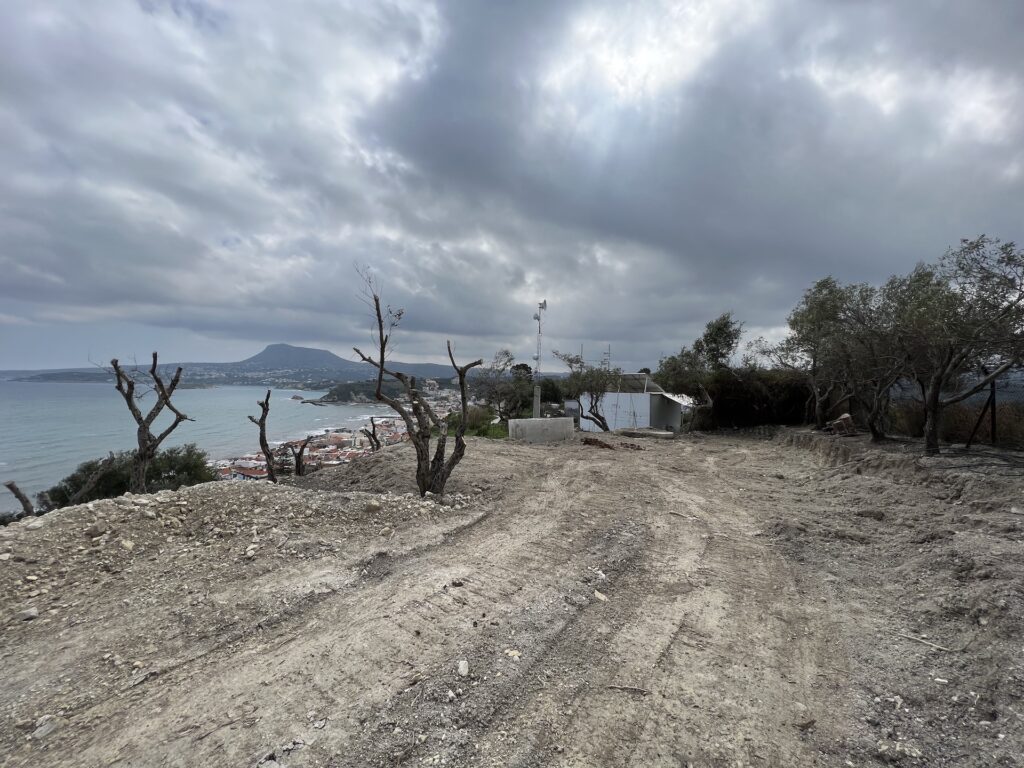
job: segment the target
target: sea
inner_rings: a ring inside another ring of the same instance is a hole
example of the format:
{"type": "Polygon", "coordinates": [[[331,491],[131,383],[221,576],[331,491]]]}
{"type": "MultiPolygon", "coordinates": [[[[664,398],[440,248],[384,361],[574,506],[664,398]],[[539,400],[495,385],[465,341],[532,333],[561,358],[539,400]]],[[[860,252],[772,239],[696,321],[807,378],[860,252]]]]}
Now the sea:
{"type": "MultiPolygon", "coordinates": [[[[111,384],[35,383],[0,380],[0,482],[14,480],[29,497],[56,484],[84,461],[103,457],[109,452],[136,448],[136,425],[120,395],[111,384]]],[[[247,386],[226,386],[213,388],[177,390],[173,399],[176,406],[195,421],[184,422],[164,441],[163,448],[195,442],[213,460],[259,452],[258,429],[246,416],[260,416],[257,401],[264,397],[267,389],[247,386]]],[[[314,406],[291,399],[294,394],[313,399],[325,393],[281,389],[272,391],[268,422],[268,440],[273,443],[320,433],[329,428],[358,428],[372,416],[391,415],[389,408],[375,404],[314,406]]],[[[0,511],[17,510],[18,502],[0,485],[0,511]]],[[[154,432],[172,422],[165,410],[155,425],[154,432]]],[[[140,403],[144,410],[154,402],[152,393],[140,403]]]]}

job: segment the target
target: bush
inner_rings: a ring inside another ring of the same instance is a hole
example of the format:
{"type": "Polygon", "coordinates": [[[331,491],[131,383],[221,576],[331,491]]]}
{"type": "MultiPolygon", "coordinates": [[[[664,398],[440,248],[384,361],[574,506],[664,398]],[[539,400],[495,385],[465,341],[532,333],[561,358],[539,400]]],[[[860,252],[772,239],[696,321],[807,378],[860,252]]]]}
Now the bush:
{"type": "MultiPolygon", "coordinates": [[[[486,406],[480,406],[472,405],[467,408],[467,423],[466,428],[467,432],[471,432],[484,426],[489,425],[494,418],[494,411],[486,406]]],[[[447,421],[449,429],[449,434],[454,435],[456,429],[461,421],[461,413],[458,411],[451,411],[447,417],[447,421]]]]}
{"type": "MultiPolygon", "coordinates": [[[[467,410],[467,421],[466,434],[487,437],[507,437],[507,426],[492,423],[495,417],[494,411],[487,407],[481,406],[469,406],[467,410]]],[[[457,411],[452,411],[448,417],[448,434],[453,437],[461,420],[461,414],[457,411]]]]}
{"type": "Polygon", "coordinates": [[[540,378],[541,394],[541,401],[544,403],[556,403],[563,404],[564,398],[562,388],[558,380],[550,377],[540,378]]]}
{"type": "Polygon", "coordinates": [[[494,413],[489,408],[478,406],[470,406],[467,410],[467,431],[473,431],[490,425],[494,418],[494,413]]]}
{"type": "MultiPolygon", "coordinates": [[[[84,488],[103,465],[108,462],[92,486],[75,503],[81,503],[120,496],[129,490],[131,470],[134,451],[126,451],[111,455],[110,459],[97,459],[81,463],[76,470],[47,491],[38,496],[39,507],[52,509],[67,506],[77,493],[84,488]]],[[[216,475],[207,464],[207,455],[194,444],[159,451],[147,467],[147,488],[152,492],[163,490],[175,490],[181,487],[216,480],[216,475]]]]}
{"type": "Polygon", "coordinates": [[[508,428],[507,424],[501,423],[488,423],[471,431],[471,434],[478,437],[483,437],[493,439],[503,439],[508,437],[508,428]]]}

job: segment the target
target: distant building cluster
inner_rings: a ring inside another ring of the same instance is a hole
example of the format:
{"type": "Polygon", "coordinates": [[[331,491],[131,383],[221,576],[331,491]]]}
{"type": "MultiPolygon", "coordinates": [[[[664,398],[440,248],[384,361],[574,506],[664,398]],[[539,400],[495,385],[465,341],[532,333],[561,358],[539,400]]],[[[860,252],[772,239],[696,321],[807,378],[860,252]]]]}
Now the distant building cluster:
{"type": "MultiPolygon", "coordinates": [[[[304,466],[307,473],[326,467],[341,465],[371,453],[370,440],[360,432],[344,428],[326,429],[323,434],[311,437],[304,454],[304,466]]],[[[262,453],[251,453],[242,456],[215,461],[216,471],[220,479],[237,481],[266,480],[268,476],[266,461],[262,453]]],[[[407,439],[405,425],[393,419],[376,419],[376,435],[382,446],[397,444],[407,439]]],[[[300,450],[304,440],[292,440],[279,444],[274,450],[275,468],[279,474],[295,467],[291,449],[300,450]]],[[[364,428],[371,429],[368,422],[364,428]]]]}
{"type": "MultiPolygon", "coordinates": [[[[361,428],[331,428],[311,438],[304,453],[304,469],[306,474],[327,467],[342,465],[372,453],[371,442],[362,432],[362,428],[372,432],[372,426],[368,420],[361,428]]],[[[219,478],[223,480],[239,481],[266,480],[268,476],[266,461],[261,451],[211,462],[219,478]]],[[[442,418],[452,411],[462,408],[459,391],[444,388],[436,379],[424,379],[421,383],[421,390],[434,411],[442,418]]],[[[382,447],[400,443],[408,439],[405,423],[400,418],[375,418],[376,436],[382,447]]],[[[275,473],[279,475],[290,474],[294,469],[293,449],[298,453],[304,440],[289,440],[273,447],[275,473]]]]}

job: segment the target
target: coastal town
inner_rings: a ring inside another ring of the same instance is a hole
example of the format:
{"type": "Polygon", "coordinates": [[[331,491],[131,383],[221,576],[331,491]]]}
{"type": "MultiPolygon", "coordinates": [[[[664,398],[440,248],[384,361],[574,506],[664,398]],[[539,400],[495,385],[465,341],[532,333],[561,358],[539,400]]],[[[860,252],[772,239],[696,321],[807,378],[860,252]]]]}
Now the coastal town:
{"type": "MultiPolygon", "coordinates": [[[[400,420],[375,418],[372,426],[368,421],[365,427],[355,430],[345,427],[325,429],[321,434],[310,435],[308,439],[294,439],[277,444],[273,448],[275,468],[279,474],[294,474],[295,466],[294,456],[305,446],[302,462],[303,475],[327,467],[341,465],[370,454],[375,450],[370,439],[363,433],[362,428],[372,433],[376,426],[376,436],[382,447],[396,444],[407,440],[405,426],[400,420]]],[[[213,463],[219,478],[223,480],[240,481],[263,480],[269,479],[266,459],[260,451],[242,456],[218,460],[213,463]]]]}
{"type": "MultiPolygon", "coordinates": [[[[322,431],[272,445],[274,468],[278,475],[307,474],[323,468],[345,464],[370,454],[379,449],[406,441],[409,435],[401,418],[373,417],[354,428],[346,427],[327,428],[322,431]]],[[[241,456],[218,459],[211,463],[219,479],[229,481],[254,481],[267,480],[269,476],[266,457],[258,450],[241,456]]],[[[434,411],[442,418],[459,406],[459,396],[455,390],[445,389],[433,379],[426,379],[423,385],[426,400],[434,411]]]]}

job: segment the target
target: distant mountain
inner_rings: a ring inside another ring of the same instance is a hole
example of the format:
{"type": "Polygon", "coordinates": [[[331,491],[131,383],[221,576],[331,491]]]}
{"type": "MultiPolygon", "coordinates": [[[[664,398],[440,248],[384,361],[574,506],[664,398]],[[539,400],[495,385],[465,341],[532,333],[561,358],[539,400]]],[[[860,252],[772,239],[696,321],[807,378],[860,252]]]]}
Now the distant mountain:
{"type": "MultiPolygon", "coordinates": [[[[182,386],[251,385],[305,389],[329,389],[341,382],[364,381],[375,377],[376,369],[367,363],[346,360],[327,350],[302,347],[281,343],[269,345],[257,354],[240,362],[220,363],[160,363],[160,369],[166,376],[172,375],[174,368],[180,364],[185,370],[182,386]]],[[[0,371],[0,379],[35,382],[87,383],[106,383],[113,380],[111,372],[99,367],[42,371],[0,371]]],[[[452,378],[455,374],[450,365],[389,361],[389,368],[422,378],[452,378]]]]}
{"type": "Polygon", "coordinates": [[[367,364],[348,361],[327,350],[301,347],[283,343],[269,344],[259,353],[234,365],[255,370],[276,370],[289,369],[347,371],[357,368],[368,375],[373,371],[367,364]]]}
{"type": "MultiPolygon", "coordinates": [[[[376,377],[376,368],[366,363],[346,360],[327,350],[302,347],[281,343],[269,344],[263,351],[243,361],[231,365],[254,371],[272,371],[293,370],[327,372],[332,372],[340,379],[355,381],[370,379],[376,377]]],[[[449,378],[456,375],[449,364],[407,363],[390,360],[388,366],[396,370],[423,378],[449,378]]]]}

